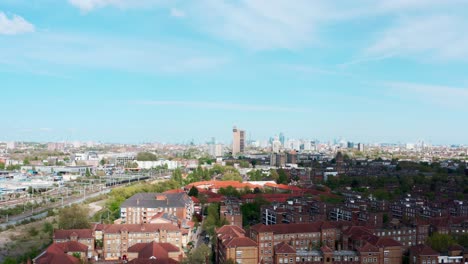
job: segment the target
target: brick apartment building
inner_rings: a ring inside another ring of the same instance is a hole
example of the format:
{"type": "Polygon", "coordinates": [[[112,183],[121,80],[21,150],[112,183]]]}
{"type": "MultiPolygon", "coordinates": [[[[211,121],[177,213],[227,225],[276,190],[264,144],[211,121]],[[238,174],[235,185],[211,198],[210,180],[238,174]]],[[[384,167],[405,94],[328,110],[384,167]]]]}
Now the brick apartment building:
{"type": "Polygon", "coordinates": [[[169,243],[179,248],[187,246],[182,243],[182,232],[180,228],[172,224],[144,224],[140,225],[136,224],[113,224],[111,225],[98,225],[95,230],[95,234],[96,240],[101,240],[103,245],[101,256],[107,260],[112,260],[128,258],[129,253],[128,249],[134,245],[140,243],[148,243],[152,242],[163,243],[169,243]]]}
{"type": "Polygon", "coordinates": [[[221,219],[226,219],[229,223],[230,225],[234,225],[239,227],[242,228],[243,226],[243,222],[242,213],[240,208],[241,204],[241,202],[238,198],[229,197],[224,200],[220,207],[220,215],[221,219]]]}
{"type": "Polygon", "coordinates": [[[194,210],[193,200],[184,192],[178,193],[139,193],[126,200],[121,206],[121,219],[123,224],[143,224],[150,223],[151,218],[159,213],[164,212],[175,216],[180,219],[191,220],[194,210]]]}
{"type": "Polygon", "coordinates": [[[401,244],[390,238],[380,237],[373,235],[371,231],[365,227],[353,226],[348,222],[344,221],[338,222],[318,221],[320,222],[307,223],[267,225],[259,224],[251,227],[250,232],[250,238],[256,242],[258,246],[258,262],[267,264],[270,263],[308,263],[312,264],[327,263],[361,263],[392,264],[400,264],[402,260],[402,256],[403,248],[401,244]]]}
{"type": "Polygon", "coordinates": [[[258,250],[257,243],[251,239],[245,236],[245,231],[241,228],[237,226],[233,225],[226,225],[216,230],[217,235],[216,248],[216,263],[224,263],[230,259],[237,263],[248,264],[258,264],[258,250]]]}

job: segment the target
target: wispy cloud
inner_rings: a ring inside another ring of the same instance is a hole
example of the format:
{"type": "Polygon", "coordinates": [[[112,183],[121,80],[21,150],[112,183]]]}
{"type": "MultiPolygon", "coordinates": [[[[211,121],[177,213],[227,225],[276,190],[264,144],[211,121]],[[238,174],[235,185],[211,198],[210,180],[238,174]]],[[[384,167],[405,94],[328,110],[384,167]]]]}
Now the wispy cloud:
{"type": "Polygon", "coordinates": [[[335,67],[330,69],[326,68],[321,68],[303,64],[280,64],[279,67],[286,70],[311,75],[329,75],[346,76],[350,77],[354,75],[341,71],[340,69],[335,67]]]}
{"type": "Polygon", "coordinates": [[[454,16],[424,16],[422,17],[414,17],[401,19],[392,27],[384,31],[371,46],[366,49],[367,54],[373,56],[385,56],[388,54],[394,54],[397,56],[410,56],[423,55],[426,59],[427,57],[439,60],[468,60],[468,19],[454,16]]]}
{"type": "Polygon", "coordinates": [[[69,3],[84,12],[89,12],[96,9],[108,7],[116,7],[121,9],[132,8],[146,8],[155,5],[164,4],[167,0],[69,0],[69,3]]]}
{"type": "Polygon", "coordinates": [[[234,111],[244,111],[267,112],[292,112],[301,113],[310,112],[310,110],[305,108],[290,107],[282,106],[259,105],[247,104],[243,104],[223,102],[216,102],[194,101],[135,101],[131,102],[133,104],[142,105],[165,106],[182,107],[200,109],[231,110],[234,111]]]}
{"type": "Polygon", "coordinates": [[[349,61],[348,61],[338,64],[338,67],[342,68],[346,68],[346,67],[364,63],[371,62],[376,62],[394,57],[397,54],[393,53],[387,53],[389,54],[385,54],[374,56],[365,56],[360,58],[356,58],[349,61]]]}
{"type": "Polygon", "coordinates": [[[185,12],[179,9],[175,8],[171,8],[170,13],[171,16],[174,17],[178,18],[182,18],[186,16],[185,12]]]}
{"type": "Polygon", "coordinates": [[[35,30],[35,26],[29,22],[24,19],[23,17],[16,15],[12,15],[12,17],[8,18],[6,14],[2,12],[0,12],[0,34],[9,35],[13,35],[34,32],[35,30]]]}
{"type": "Polygon", "coordinates": [[[447,86],[402,82],[384,82],[383,85],[388,88],[393,95],[396,95],[401,97],[415,99],[440,106],[467,111],[466,104],[468,100],[468,88],[464,88],[447,86]]]}

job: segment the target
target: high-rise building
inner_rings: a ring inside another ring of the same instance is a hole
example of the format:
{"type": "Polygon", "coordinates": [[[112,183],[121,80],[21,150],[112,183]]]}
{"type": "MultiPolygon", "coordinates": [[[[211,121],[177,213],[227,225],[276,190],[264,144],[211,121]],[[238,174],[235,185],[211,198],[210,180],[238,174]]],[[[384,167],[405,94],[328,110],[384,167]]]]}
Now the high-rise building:
{"type": "Polygon", "coordinates": [[[246,131],[237,129],[237,127],[234,127],[233,130],[233,138],[232,155],[236,155],[239,153],[244,153],[245,147],[245,132],[246,131]]]}
{"type": "Polygon", "coordinates": [[[280,141],[276,135],[275,138],[272,143],[272,149],[273,153],[279,153],[282,147],[282,145],[280,141]]]}
{"type": "Polygon", "coordinates": [[[358,149],[360,152],[364,152],[365,148],[364,150],[364,144],[363,143],[359,143],[358,145],[358,149]]]}
{"type": "Polygon", "coordinates": [[[223,145],[221,144],[213,144],[209,145],[209,154],[213,157],[222,157],[223,155],[223,145]]]}
{"type": "Polygon", "coordinates": [[[285,143],[285,135],[282,133],[280,133],[279,136],[279,141],[280,141],[282,146],[284,147],[285,143]]]}

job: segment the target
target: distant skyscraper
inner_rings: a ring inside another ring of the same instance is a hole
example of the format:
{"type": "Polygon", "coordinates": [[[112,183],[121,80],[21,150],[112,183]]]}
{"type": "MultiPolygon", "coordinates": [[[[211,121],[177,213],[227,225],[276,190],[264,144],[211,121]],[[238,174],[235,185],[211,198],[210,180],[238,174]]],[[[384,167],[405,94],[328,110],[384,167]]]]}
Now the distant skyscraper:
{"type": "Polygon", "coordinates": [[[280,141],[276,135],[272,143],[272,149],[273,153],[279,153],[281,149],[282,146],[280,141]]]}
{"type": "Polygon", "coordinates": [[[234,127],[233,130],[233,138],[232,155],[236,155],[239,153],[244,153],[245,147],[245,132],[246,131],[237,129],[237,127],[234,127]]]}
{"type": "Polygon", "coordinates": [[[282,146],[284,147],[285,143],[285,135],[281,132],[279,135],[279,141],[280,141],[282,146]]]}
{"type": "Polygon", "coordinates": [[[359,143],[358,145],[358,149],[360,152],[364,152],[364,144],[363,143],[359,143]]]}

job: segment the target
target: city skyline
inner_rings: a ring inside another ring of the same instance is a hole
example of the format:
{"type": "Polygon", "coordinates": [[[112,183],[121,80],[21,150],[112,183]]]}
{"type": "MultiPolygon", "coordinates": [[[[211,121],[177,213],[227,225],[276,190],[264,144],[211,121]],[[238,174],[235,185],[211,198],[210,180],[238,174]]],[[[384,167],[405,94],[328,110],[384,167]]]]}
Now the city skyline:
{"type": "Polygon", "coordinates": [[[9,0],[0,2],[0,80],[3,114],[0,123],[0,141],[95,141],[120,143],[205,141],[214,136],[228,145],[232,136],[233,124],[247,131],[246,138],[265,139],[283,132],[288,138],[329,140],[340,137],[355,142],[406,143],[422,140],[435,144],[468,144],[466,117],[468,113],[468,80],[465,73],[468,59],[468,20],[466,13],[467,1],[361,1],[345,4],[329,1],[276,1],[253,1],[247,2],[202,1],[198,4],[179,1],[75,0],[66,1],[50,0],[42,1],[9,0]]]}

